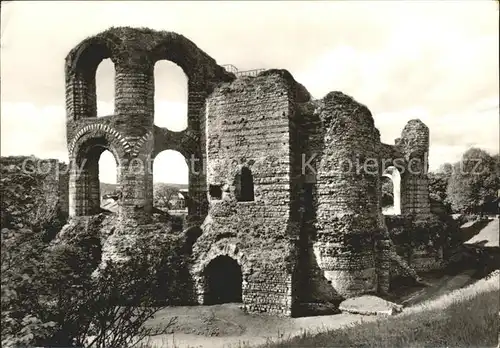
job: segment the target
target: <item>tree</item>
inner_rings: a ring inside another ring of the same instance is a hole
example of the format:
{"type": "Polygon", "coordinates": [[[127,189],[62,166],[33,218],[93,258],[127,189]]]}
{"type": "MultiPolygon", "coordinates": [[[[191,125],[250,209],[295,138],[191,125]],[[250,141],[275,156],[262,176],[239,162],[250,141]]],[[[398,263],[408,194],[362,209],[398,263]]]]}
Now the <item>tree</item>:
{"type": "Polygon", "coordinates": [[[136,253],[134,258],[119,264],[109,261],[98,273],[94,273],[100,261],[100,240],[90,234],[82,234],[70,243],[50,245],[43,243],[39,235],[30,231],[25,231],[14,239],[2,238],[2,248],[15,246],[21,248],[10,254],[11,258],[8,260],[7,254],[2,253],[2,345],[54,346],[115,347],[119,348],[131,347],[146,337],[163,332],[175,321],[168,322],[161,331],[154,328],[148,328],[142,325],[160,309],[152,291],[158,287],[158,273],[165,265],[165,259],[172,256],[172,248],[168,249],[167,243],[150,246],[144,238],[133,248],[136,253]],[[19,262],[19,256],[26,258],[23,262],[19,262]]]}
{"type": "Polygon", "coordinates": [[[169,210],[167,209],[172,209],[172,203],[174,196],[178,194],[179,190],[174,187],[164,183],[158,183],[154,185],[154,206],[159,208],[169,210]]]}
{"type": "MultiPolygon", "coordinates": [[[[93,224],[87,217],[65,227],[65,231],[72,225],[75,231],[71,238],[63,241],[53,240],[53,231],[58,232],[63,221],[58,213],[57,203],[47,201],[44,194],[44,176],[34,170],[23,170],[21,164],[24,158],[2,158],[0,164],[2,178],[0,183],[2,227],[1,234],[1,326],[2,347],[40,346],[131,347],[145,337],[159,332],[154,328],[147,328],[142,325],[160,309],[155,293],[165,293],[166,283],[173,293],[182,293],[179,289],[170,285],[167,280],[177,276],[176,272],[184,262],[179,246],[169,241],[153,240],[151,236],[140,238],[133,248],[134,257],[122,264],[108,262],[107,266],[95,272],[101,261],[101,242],[99,236],[99,223],[93,224]],[[168,277],[159,277],[166,272],[168,277]]],[[[173,323],[164,324],[164,330],[173,323]]]]}
{"type": "Polygon", "coordinates": [[[498,190],[500,189],[500,181],[498,163],[495,158],[482,149],[476,148],[471,148],[464,153],[460,162],[456,163],[453,167],[453,173],[451,174],[447,188],[447,199],[454,211],[468,213],[481,213],[484,205],[496,198],[498,190]]]}

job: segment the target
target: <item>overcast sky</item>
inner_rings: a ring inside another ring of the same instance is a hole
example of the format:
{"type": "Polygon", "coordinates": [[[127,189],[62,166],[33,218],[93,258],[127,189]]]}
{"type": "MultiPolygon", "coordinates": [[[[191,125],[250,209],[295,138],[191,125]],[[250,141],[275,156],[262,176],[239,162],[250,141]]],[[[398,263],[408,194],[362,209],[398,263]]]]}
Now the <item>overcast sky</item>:
{"type": "MultiPolygon", "coordinates": [[[[383,141],[392,145],[409,119],[419,118],[429,126],[431,136],[430,165],[432,170],[445,162],[456,161],[469,146],[478,146],[497,154],[499,143],[499,24],[498,1],[444,1],[384,2],[380,1],[264,2],[134,2],[130,1],[78,2],[19,1],[2,3],[1,14],[1,155],[34,155],[44,158],[57,158],[67,161],[65,126],[64,58],[69,51],[82,40],[112,26],[134,26],[179,32],[191,40],[221,64],[232,64],[241,70],[261,68],[285,68],[318,99],[333,90],[343,91],[370,108],[383,141]]],[[[181,130],[185,125],[186,81],[181,69],[169,62],[163,62],[155,68],[156,89],[155,120],[159,125],[181,130]]],[[[187,182],[187,170],[180,154],[163,152],[155,163],[155,181],[187,182]]],[[[105,61],[99,66],[97,79],[99,114],[113,113],[113,66],[105,61]]],[[[109,153],[103,155],[101,161],[101,180],[114,183],[113,160],[109,153]]]]}

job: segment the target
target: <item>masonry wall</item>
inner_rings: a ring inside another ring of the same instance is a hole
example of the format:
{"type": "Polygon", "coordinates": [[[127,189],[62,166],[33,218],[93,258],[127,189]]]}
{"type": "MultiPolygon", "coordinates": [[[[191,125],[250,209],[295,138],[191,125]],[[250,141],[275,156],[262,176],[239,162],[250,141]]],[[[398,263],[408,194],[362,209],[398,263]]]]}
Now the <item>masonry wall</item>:
{"type": "Polygon", "coordinates": [[[38,160],[37,158],[37,164],[40,174],[45,174],[43,182],[43,191],[45,196],[45,200],[49,206],[53,207],[57,206],[61,213],[65,215],[68,213],[68,203],[67,199],[68,183],[68,179],[67,166],[55,159],[50,159],[38,160]]]}
{"type": "Polygon", "coordinates": [[[202,227],[203,233],[194,246],[193,255],[195,262],[193,272],[198,288],[199,301],[203,304],[204,290],[204,267],[218,255],[228,254],[227,250],[237,250],[232,257],[238,259],[243,273],[243,302],[248,311],[290,315],[295,299],[293,286],[296,267],[295,240],[298,236],[299,227],[291,175],[292,169],[291,149],[297,145],[293,137],[294,130],[290,120],[294,118],[294,108],[293,81],[283,71],[271,71],[256,77],[242,77],[215,90],[207,102],[207,184],[221,188],[222,197],[210,199],[209,214],[202,227]],[[246,167],[252,171],[254,187],[254,200],[247,202],[236,201],[235,177],[242,167],[246,167]]]}
{"type": "MultiPolygon", "coordinates": [[[[177,150],[188,159],[195,159],[194,168],[190,163],[187,228],[193,232],[193,294],[203,304],[207,290],[205,269],[217,257],[227,255],[238,263],[242,271],[242,301],[248,311],[291,315],[299,302],[330,302],[383,288],[388,289],[390,270],[388,234],[380,208],[382,163],[395,165],[395,159],[402,159],[401,192],[402,214],[426,218],[430,213],[427,173],[429,130],[420,120],[410,120],[395,145],[382,144],[368,108],[340,92],[331,92],[320,100],[311,100],[309,93],[286,70],[268,70],[254,77],[237,77],[227,72],[189,40],[175,33],[131,28],[113,28],[81,42],[66,57],[67,138],[70,159],[84,170],[72,169],[68,178],[62,176],[48,185],[62,194],[67,186],[69,199],[62,203],[72,216],[97,214],[100,209],[98,170],[99,157],[105,148],[113,153],[118,165],[118,182],[121,192],[118,224],[122,230],[110,240],[111,250],[123,240],[137,238],[137,231],[147,239],[155,234],[158,226],[152,223],[153,182],[152,161],[162,150],[177,150]],[[188,78],[188,128],[180,133],[154,126],[154,64],[164,58],[180,66],[188,78]],[[109,57],[115,65],[115,113],[96,119],[95,72],[99,63],[109,57]],[[251,173],[254,199],[238,201],[241,179],[245,170],[251,173]],[[379,160],[367,165],[366,160],[379,160]]],[[[416,267],[429,268],[431,255],[417,250],[411,254],[416,267]]]]}

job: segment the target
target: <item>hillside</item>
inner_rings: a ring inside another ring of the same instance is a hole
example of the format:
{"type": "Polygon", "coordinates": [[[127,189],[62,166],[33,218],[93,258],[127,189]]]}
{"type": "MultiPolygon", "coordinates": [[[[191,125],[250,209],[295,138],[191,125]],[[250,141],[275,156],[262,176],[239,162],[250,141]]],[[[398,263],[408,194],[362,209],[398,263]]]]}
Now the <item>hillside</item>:
{"type": "MultiPolygon", "coordinates": [[[[119,185],[115,184],[101,182],[100,184],[101,196],[105,194],[112,193],[118,186],[119,185]]],[[[188,189],[188,185],[187,184],[169,183],[154,183],[154,186],[160,185],[164,185],[170,188],[176,189],[177,190],[188,189]]]]}

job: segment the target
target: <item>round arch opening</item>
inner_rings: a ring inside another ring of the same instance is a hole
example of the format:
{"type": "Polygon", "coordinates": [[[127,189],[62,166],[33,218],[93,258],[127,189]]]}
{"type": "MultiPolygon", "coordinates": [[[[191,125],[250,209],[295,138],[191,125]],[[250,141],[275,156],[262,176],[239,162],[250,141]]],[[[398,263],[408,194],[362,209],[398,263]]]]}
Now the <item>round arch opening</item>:
{"type": "Polygon", "coordinates": [[[187,207],[189,176],[189,168],[185,158],[180,152],[173,150],[163,150],[154,157],[153,166],[153,204],[155,208],[172,213],[176,213],[183,214],[187,213],[187,207]]]}
{"type": "Polygon", "coordinates": [[[71,174],[71,180],[74,184],[70,186],[70,214],[78,216],[92,215],[97,214],[102,211],[103,194],[112,193],[116,193],[119,170],[119,164],[117,154],[104,137],[95,137],[87,140],[83,142],[77,151],[75,161],[76,171],[71,174]],[[112,183],[105,183],[104,180],[108,180],[112,183]]]}
{"type": "Polygon", "coordinates": [[[207,265],[204,271],[205,285],[204,304],[209,305],[228,303],[242,303],[242,273],[241,268],[237,261],[230,257],[223,255],[215,258],[207,265]]]}

